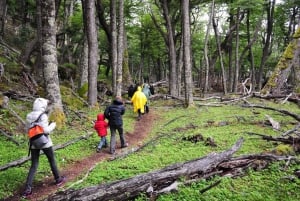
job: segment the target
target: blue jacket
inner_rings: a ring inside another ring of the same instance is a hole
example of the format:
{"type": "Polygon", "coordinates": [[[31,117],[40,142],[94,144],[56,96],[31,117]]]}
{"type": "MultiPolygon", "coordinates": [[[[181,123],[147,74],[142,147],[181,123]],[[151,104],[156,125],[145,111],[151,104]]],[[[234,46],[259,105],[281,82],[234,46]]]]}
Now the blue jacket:
{"type": "Polygon", "coordinates": [[[118,100],[114,100],[112,104],[106,107],[105,112],[104,111],[105,118],[109,120],[109,125],[112,126],[121,126],[123,125],[123,121],[122,116],[125,112],[125,108],[122,101],[118,100]]]}

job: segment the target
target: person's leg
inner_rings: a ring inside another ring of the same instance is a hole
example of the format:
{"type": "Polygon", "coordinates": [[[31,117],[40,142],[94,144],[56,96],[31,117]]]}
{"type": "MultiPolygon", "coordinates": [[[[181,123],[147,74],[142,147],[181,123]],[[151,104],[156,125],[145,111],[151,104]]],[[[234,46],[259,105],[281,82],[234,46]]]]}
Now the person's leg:
{"type": "Polygon", "coordinates": [[[35,174],[39,164],[39,156],[40,150],[38,149],[31,149],[31,165],[27,178],[25,186],[25,191],[30,192],[31,192],[32,186],[33,181],[34,177],[35,174]]]}
{"type": "Polygon", "coordinates": [[[127,144],[126,144],[123,132],[123,127],[121,126],[116,129],[118,129],[119,137],[120,135],[121,148],[127,147],[127,144]]]}
{"type": "Polygon", "coordinates": [[[138,120],[142,119],[141,118],[141,116],[142,114],[140,109],[138,109],[138,120]]]}
{"type": "Polygon", "coordinates": [[[102,138],[104,138],[104,148],[107,148],[108,146],[108,144],[106,136],[102,138]]]}
{"type": "Polygon", "coordinates": [[[97,147],[97,150],[101,150],[102,146],[104,146],[106,143],[105,137],[101,137],[101,139],[97,147]]]}
{"type": "Polygon", "coordinates": [[[116,128],[112,126],[110,128],[111,135],[110,146],[110,153],[113,154],[115,153],[115,149],[116,139],[115,140],[116,128]]]}
{"type": "Polygon", "coordinates": [[[60,178],[59,172],[56,164],[53,148],[52,147],[48,147],[50,148],[43,149],[44,154],[46,155],[51,168],[51,170],[53,174],[55,181],[57,182],[60,178]]]}

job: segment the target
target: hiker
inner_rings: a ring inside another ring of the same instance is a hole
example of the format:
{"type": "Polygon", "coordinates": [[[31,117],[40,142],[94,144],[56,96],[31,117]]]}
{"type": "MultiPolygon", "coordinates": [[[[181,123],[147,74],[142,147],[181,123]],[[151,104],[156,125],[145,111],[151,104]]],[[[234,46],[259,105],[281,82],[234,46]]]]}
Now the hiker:
{"type": "Polygon", "coordinates": [[[128,89],[128,98],[132,98],[132,97],[136,90],[134,86],[131,84],[128,89]]]}
{"type": "Polygon", "coordinates": [[[149,85],[148,85],[146,82],[143,86],[142,92],[144,93],[147,99],[147,101],[145,105],[145,110],[147,114],[149,111],[149,103],[150,99],[149,101],[151,95],[153,94],[151,93],[149,85]]]}
{"type": "Polygon", "coordinates": [[[131,101],[133,104],[134,113],[138,113],[138,117],[137,120],[140,120],[141,119],[141,115],[144,114],[144,109],[147,101],[147,97],[145,95],[142,91],[142,88],[139,86],[131,99],[131,101]]]}
{"type": "Polygon", "coordinates": [[[109,123],[110,130],[111,134],[110,145],[110,152],[111,154],[115,154],[116,138],[116,132],[117,130],[120,138],[121,145],[121,148],[124,148],[128,146],[128,145],[125,141],[123,131],[123,121],[122,116],[125,112],[125,107],[124,105],[121,97],[116,97],[115,100],[113,100],[112,104],[106,107],[104,114],[106,119],[108,119],[109,123]]]}
{"type": "Polygon", "coordinates": [[[96,150],[99,153],[101,151],[102,147],[107,147],[107,138],[106,140],[108,124],[105,120],[105,117],[103,113],[97,115],[97,120],[95,121],[94,128],[97,132],[98,136],[101,138],[96,150]]]}
{"type": "Polygon", "coordinates": [[[26,121],[26,128],[28,131],[32,124],[35,123],[42,127],[44,132],[48,138],[48,142],[40,148],[36,148],[34,144],[29,147],[31,154],[31,167],[30,167],[25,186],[25,189],[22,195],[23,199],[29,197],[32,193],[32,185],[35,174],[39,164],[40,149],[46,156],[50,165],[51,169],[53,175],[55,180],[55,184],[58,186],[62,185],[65,182],[66,178],[60,175],[57,167],[53,148],[53,144],[49,134],[55,129],[57,123],[53,122],[49,124],[48,120],[48,116],[47,112],[49,100],[42,98],[37,98],[33,104],[33,111],[27,114],[26,121]],[[38,120],[40,121],[35,121],[38,120]]]}

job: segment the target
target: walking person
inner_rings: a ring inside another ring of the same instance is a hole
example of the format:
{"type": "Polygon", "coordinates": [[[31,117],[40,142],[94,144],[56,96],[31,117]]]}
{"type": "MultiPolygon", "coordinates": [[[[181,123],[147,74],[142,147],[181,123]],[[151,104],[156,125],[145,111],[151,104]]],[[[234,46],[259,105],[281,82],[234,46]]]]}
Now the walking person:
{"type": "Polygon", "coordinates": [[[111,134],[110,143],[110,152],[111,154],[115,154],[116,138],[116,133],[118,130],[118,132],[120,139],[121,144],[121,148],[124,148],[128,146],[128,145],[125,141],[125,140],[123,132],[123,122],[122,115],[124,115],[125,111],[125,107],[124,105],[121,97],[116,97],[115,101],[114,99],[112,103],[112,104],[106,107],[104,114],[106,119],[108,119],[109,123],[110,130],[111,134]]]}
{"type": "Polygon", "coordinates": [[[145,106],[147,101],[147,97],[145,95],[142,91],[142,88],[139,86],[131,99],[131,101],[133,104],[134,113],[138,113],[138,119],[136,120],[140,120],[141,119],[141,115],[144,114],[145,106]]]}
{"type": "Polygon", "coordinates": [[[55,180],[55,184],[58,186],[62,185],[65,182],[66,178],[60,175],[57,167],[53,148],[53,144],[49,134],[54,130],[56,126],[55,121],[49,124],[47,112],[49,100],[42,98],[37,98],[33,104],[33,111],[27,114],[26,121],[26,127],[29,131],[33,124],[37,125],[43,128],[44,133],[47,137],[47,143],[43,145],[43,146],[39,148],[32,144],[29,148],[31,153],[31,166],[29,170],[28,175],[26,180],[25,189],[22,195],[23,198],[29,198],[32,193],[32,185],[36,171],[38,167],[39,163],[40,149],[46,156],[50,165],[51,169],[53,175],[55,180]]]}
{"type": "Polygon", "coordinates": [[[105,117],[103,113],[97,115],[97,120],[95,121],[94,128],[96,131],[99,137],[101,138],[96,151],[99,153],[101,151],[102,147],[104,147],[106,148],[108,143],[107,142],[106,135],[107,137],[107,132],[108,124],[105,120],[105,117]]]}
{"type": "Polygon", "coordinates": [[[151,95],[153,95],[151,92],[150,87],[146,82],[143,86],[142,92],[144,93],[147,99],[145,106],[145,112],[148,113],[149,111],[149,106],[150,100],[149,100],[151,95]]]}

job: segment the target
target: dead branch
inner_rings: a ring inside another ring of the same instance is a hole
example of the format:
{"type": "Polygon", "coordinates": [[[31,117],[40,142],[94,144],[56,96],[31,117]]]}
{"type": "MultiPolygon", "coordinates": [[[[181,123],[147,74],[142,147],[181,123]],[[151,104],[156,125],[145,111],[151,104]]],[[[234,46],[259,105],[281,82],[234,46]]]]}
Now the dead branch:
{"type": "Polygon", "coordinates": [[[202,194],[212,188],[220,184],[221,182],[221,180],[219,180],[215,182],[209,186],[199,191],[201,194],[202,194]]]}
{"type": "Polygon", "coordinates": [[[299,124],[292,129],[287,131],[280,136],[284,137],[293,133],[296,131],[298,131],[299,128],[300,130],[300,124],[299,124]]]}
{"type": "Polygon", "coordinates": [[[258,105],[250,104],[248,105],[243,105],[243,107],[252,107],[266,109],[275,111],[288,115],[292,117],[298,121],[300,121],[300,116],[291,112],[287,111],[288,110],[276,109],[271,107],[258,105]]]}
{"type": "MultiPolygon", "coordinates": [[[[10,168],[14,167],[19,166],[28,161],[29,159],[30,161],[30,157],[23,157],[23,158],[10,162],[2,166],[0,166],[0,171],[3,171],[10,168]]],[[[52,148],[55,150],[56,150],[64,148],[81,140],[89,138],[89,137],[94,133],[90,132],[86,135],[84,135],[69,141],[63,144],[57,145],[52,148]]],[[[40,154],[43,154],[43,152],[40,152],[40,154]]]]}
{"type": "Polygon", "coordinates": [[[275,137],[265,135],[251,132],[245,132],[250,135],[255,135],[263,137],[261,138],[268,141],[272,141],[281,142],[286,144],[290,144],[293,145],[298,143],[299,145],[300,143],[300,138],[295,138],[290,136],[289,138],[275,137]]]}
{"type": "Polygon", "coordinates": [[[0,130],[1,134],[3,135],[18,146],[20,145],[20,143],[14,139],[11,135],[7,134],[6,132],[1,129],[0,130]]]}
{"type": "Polygon", "coordinates": [[[238,98],[225,101],[220,100],[222,101],[220,102],[213,102],[205,104],[198,104],[196,105],[203,106],[216,106],[216,107],[228,104],[229,104],[233,103],[231,104],[241,101],[246,101],[247,98],[252,97],[252,94],[238,98]]]}
{"type": "Polygon", "coordinates": [[[284,95],[273,95],[267,94],[269,95],[264,96],[259,93],[254,93],[253,96],[256,97],[263,99],[268,99],[266,100],[275,99],[287,99],[283,101],[284,104],[286,101],[286,100],[297,104],[299,107],[300,105],[300,100],[299,96],[295,95],[297,94],[293,94],[290,96],[289,94],[288,96],[284,95]]]}

